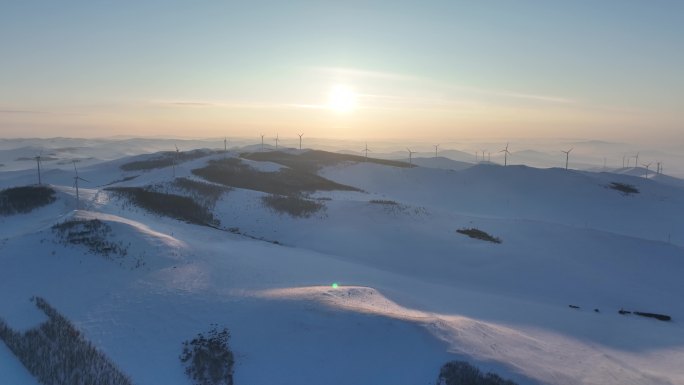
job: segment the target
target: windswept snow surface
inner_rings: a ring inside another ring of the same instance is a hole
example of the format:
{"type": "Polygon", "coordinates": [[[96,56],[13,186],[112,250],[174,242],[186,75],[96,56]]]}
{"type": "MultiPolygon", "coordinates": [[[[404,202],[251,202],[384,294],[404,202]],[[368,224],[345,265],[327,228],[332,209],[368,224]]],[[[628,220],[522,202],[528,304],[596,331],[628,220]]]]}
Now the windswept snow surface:
{"type": "MultiPolygon", "coordinates": [[[[41,322],[41,315],[28,300],[33,295],[43,296],[139,384],[189,384],[178,359],[183,341],[215,324],[228,326],[236,360],[235,384],[434,384],[441,365],[452,359],[463,359],[523,384],[684,384],[684,317],[683,244],[684,190],[671,183],[619,174],[482,165],[456,170],[423,167],[399,168],[364,163],[333,166],[320,171],[324,177],[360,188],[363,192],[324,191],[313,194],[326,208],[308,217],[295,218],[263,206],[264,193],[237,188],[223,194],[212,211],[224,230],[189,224],[128,205],[100,186],[116,180],[116,186],[154,186],[162,192],[172,180],[171,168],[126,173],[117,168],[125,159],[83,166],[78,175],[97,182],[80,188],[81,208],[75,211],[75,193],[66,172],[50,182],[58,192],[56,202],[28,213],[0,218],[0,316],[13,328],[24,330],[41,322]],[[123,267],[78,245],[60,245],[50,226],[71,219],[97,219],[111,225],[113,240],[124,243],[147,263],[141,268],[123,267]],[[472,239],[455,232],[467,227],[479,228],[503,239],[501,245],[472,239]],[[620,308],[672,315],[672,323],[617,313],[620,308]],[[641,193],[628,196],[607,187],[612,182],[634,184],[641,193]]],[[[0,383],[29,384],[36,383],[0,343],[0,383]]],[[[175,175],[194,178],[191,171],[222,153],[179,164],[175,175]]],[[[0,188],[31,177],[32,169],[0,177],[0,188]]],[[[263,162],[247,162],[262,172],[278,171],[279,165],[263,162]]]]}

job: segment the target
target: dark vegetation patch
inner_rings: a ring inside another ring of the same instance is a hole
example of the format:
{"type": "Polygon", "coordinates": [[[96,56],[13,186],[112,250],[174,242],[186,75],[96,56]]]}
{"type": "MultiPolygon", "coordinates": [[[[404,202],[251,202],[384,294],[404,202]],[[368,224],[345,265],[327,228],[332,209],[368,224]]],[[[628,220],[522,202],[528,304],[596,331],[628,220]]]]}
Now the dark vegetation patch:
{"type": "Polygon", "coordinates": [[[21,213],[27,213],[35,209],[52,203],[56,200],[55,196],[55,192],[52,188],[44,186],[22,186],[0,190],[0,215],[9,215],[21,213]]]}
{"type": "Polygon", "coordinates": [[[116,180],[113,181],[102,186],[109,186],[115,184],[129,181],[134,179],[138,177],[140,175],[133,175],[131,176],[127,176],[123,178],[116,180]]]}
{"type": "Polygon", "coordinates": [[[375,205],[381,207],[384,212],[396,216],[411,216],[415,217],[420,216],[426,216],[430,213],[423,207],[415,207],[399,203],[395,201],[391,200],[374,199],[369,201],[370,205],[375,205]]]}
{"type": "Polygon", "coordinates": [[[262,197],[262,202],[274,211],[287,214],[293,217],[309,217],[326,206],[324,204],[315,200],[306,199],[298,196],[283,196],[270,194],[270,195],[262,197]]]}
{"type": "MultiPolygon", "coordinates": [[[[87,248],[90,253],[96,254],[102,256],[108,260],[117,262],[121,267],[127,262],[128,250],[130,243],[126,246],[122,241],[116,242],[111,240],[112,234],[112,229],[110,225],[98,219],[76,219],[66,221],[52,226],[52,230],[57,236],[57,242],[63,245],[81,245],[87,248]]],[[[130,264],[132,269],[143,267],[145,263],[141,255],[134,259],[130,264]]]]}
{"type": "Polygon", "coordinates": [[[495,374],[490,372],[486,373],[482,373],[478,368],[464,361],[451,361],[442,366],[436,385],[517,385],[516,383],[510,380],[506,380],[495,374]]]}
{"type": "Polygon", "coordinates": [[[335,165],[344,162],[367,162],[390,166],[407,168],[412,167],[416,167],[405,162],[372,158],[366,158],[363,156],[335,153],[317,150],[312,150],[297,154],[278,151],[258,152],[244,153],[240,154],[240,157],[251,160],[258,161],[268,161],[280,164],[294,169],[303,170],[314,172],[323,167],[335,165]]]}
{"type": "Polygon", "coordinates": [[[483,231],[476,228],[467,228],[463,229],[459,229],[455,231],[468,236],[471,238],[487,241],[495,243],[502,243],[501,239],[497,237],[493,237],[493,236],[483,231]]]}
{"type": "Polygon", "coordinates": [[[79,147],[61,147],[59,148],[55,148],[54,151],[58,153],[63,152],[77,152],[81,150],[83,148],[79,147]]]}
{"type": "Polygon", "coordinates": [[[639,193],[639,191],[635,186],[628,184],[616,182],[611,182],[611,183],[608,187],[615,190],[622,192],[625,195],[627,195],[639,193]]]}
{"type": "Polygon", "coordinates": [[[183,342],[183,349],[179,358],[185,367],[185,372],[190,379],[197,385],[233,385],[233,372],[234,358],[228,344],[230,334],[225,327],[219,330],[216,325],[211,325],[210,330],[205,334],[200,332],[195,338],[183,342]]]}
{"type": "Polygon", "coordinates": [[[127,171],[148,170],[160,168],[169,167],[175,163],[177,164],[196,159],[213,154],[213,151],[199,149],[190,151],[183,152],[165,151],[156,156],[145,160],[135,161],[123,164],[119,167],[123,170],[127,171]]]}
{"type": "Polygon", "coordinates": [[[249,238],[255,240],[267,242],[278,245],[280,245],[283,244],[276,240],[270,240],[263,237],[255,236],[242,231],[239,227],[231,227],[226,230],[227,231],[231,233],[249,238]]]}
{"type": "Polygon", "coordinates": [[[114,192],[120,196],[129,200],[132,204],[159,215],[166,216],[191,223],[213,227],[219,226],[219,221],[216,219],[208,208],[199,204],[190,197],[153,191],[145,188],[135,187],[112,187],[107,189],[114,192]]]}
{"type": "Polygon", "coordinates": [[[75,162],[77,163],[82,162],[86,160],[91,160],[96,158],[90,157],[86,157],[88,158],[72,159],[64,159],[57,162],[58,165],[70,165],[74,163],[75,162]]]}
{"type": "Polygon", "coordinates": [[[395,201],[391,200],[381,200],[376,199],[368,201],[373,204],[388,205],[393,205],[395,206],[399,204],[395,201]]]}
{"type": "MultiPolygon", "coordinates": [[[[40,158],[41,162],[48,161],[52,161],[59,160],[59,158],[52,156],[46,155],[48,156],[41,156],[40,158]]],[[[16,161],[36,161],[36,157],[19,157],[14,160],[16,161]]],[[[50,154],[53,155],[55,154],[50,154]]]]}
{"type": "Polygon", "coordinates": [[[192,170],[192,173],[209,181],[229,186],[265,192],[280,195],[298,195],[304,192],[311,192],[319,190],[329,191],[334,190],[359,191],[357,188],[337,183],[329,180],[318,175],[313,171],[305,169],[284,168],[276,172],[262,172],[247,165],[237,158],[228,158],[219,160],[211,160],[206,167],[192,170]]]}
{"type": "Polygon", "coordinates": [[[48,320],[40,325],[23,333],[18,332],[10,328],[0,318],[0,337],[12,352],[35,378],[44,385],[91,385],[96,384],[119,385],[132,385],[131,380],[113,363],[106,356],[83,337],[70,321],[60,314],[42,298],[35,297],[31,299],[47,316],[48,320]]]}
{"type": "Polygon", "coordinates": [[[618,313],[622,315],[633,314],[638,315],[644,317],[657,319],[663,321],[671,321],[671,316],[663,314],[653,313],[648,312],[632,311],[625,310],[621,308],[618,312],[618,313]]]}
{"type": "Polygon", "coordinates": [[[194,199],[204,203],[204,206],[214,206],[224,193],[230,191],[230,189],[224,186],[194,180],[187,178],[176,178],[173,183],[174,187],[178,188],[189,194],[194,199]]]}
{"type": "Polygon", "coordinates": [[[671,321],[671,316],[663,314],[652,313],[646,312],[634,311],[634,314],[644,317],[650,318],[654,318],[663,321],[671,321]]]}

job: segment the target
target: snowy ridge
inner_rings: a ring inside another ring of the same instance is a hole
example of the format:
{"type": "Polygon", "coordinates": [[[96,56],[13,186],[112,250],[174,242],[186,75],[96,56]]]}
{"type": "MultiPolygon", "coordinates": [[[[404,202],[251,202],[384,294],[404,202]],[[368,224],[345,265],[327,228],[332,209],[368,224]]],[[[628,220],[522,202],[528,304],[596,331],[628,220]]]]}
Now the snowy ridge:
{"type": "Polygon", "coordinates": [[[680,357],[684,349],[664,349],[648,356],[648,366],[657,367],[657,371],[642,371],[638,369],[643,360],[616,350],[581,342],[556,334],[537,329],[519,330],[503,325],[481,321],[465,317],[419,311],[401,306],[390,300],[374,289],[366,287],[342,287],[334,288],[317,286],[266,290],[255,294],[269,298],[314,300],[336,308],[400,319],[421,324],[427,328],[435,335],[447,342],[452,351],[477,357],[478,359],[505,362],[528,376],[548,383],[611,384],[619,377],[622,384],[669,384],[668,379],[656,374],[662,371],[684,373],[677,359],[667,357],[680,357]],[[588,362],[594,364],[591,368],[587,367],[588,362]]]}
{"type": "MultiPolygon", "coordinates": [[[[216,228],[194,225],[128,205],[103,188],[112,181],[118,187],[151,187],[174,194],[172,167],[128,172],[119,168],[129,157],[79,168],[79,174],[92,182],[79,187],[80,209],[76,210],[73,172],[58,169],[48,180],[57,191],[57,201],[28,213],[0,218],[0,317],[19,330],[38,323],[27,299],[34,295],[42,295],[138,383],[188,384],[177,359],[181,343],[214,322],[229,327],[236,356],[236,384],[262,385],[284,383],[315,384],[400,384],[433,383],[440,366],[450,359],[464,359],[525,384],[684,384],[684,339],[682,294],[684,191],[675,184],[626,175],[482,164],[454,171],[431,167],[400,168],[367,163],[346,163],[325,168],[318,174],[364,191],[320,191],[302,196],[323,204],[321,210],[306,218],[273,211],[261,201],[268,193],[241,188],[226,189],[209,209],[220,222],[216,228]],[[143,269],[123,269],[77,245],[65,247],[52,242],[51,226],[65,221],[98,219],[112,228],[112,238],[152,261],[143,269]],[[479,228],[503,240],[499,245],[458,234],[456,229],[479,228]],[[618,313],[619,308],[672,315],[671,323],[618,313]],[[625,195],[607,186],[614,181],[638,187],[639,194],[625,195]]],[[[176,165],[175,176],[202,180],[191,171],[225,154],[212,154],[176,165]]],[[[0,368],[0,382],[7,382],[26,374],[13,361],[0,368]]],[[[34,177],[33,169],[0,176],[3,188],[34,177]]],[[[280,170],[280,164],[241,160],[263,173],[280,170]]],[[[237,150],[224,156],[239,157],[237,150]]]]}
{"type": "Polygon", "coordinates": [[[132,230],[149,241],[171,248],[183,248],[187,247],[186,243],[175,238],[169,235],[158,232],[151,229],[142,223],[114,215],[89,211],[78,210],[73,213],[73,218],[79,220],[88,220],[97,219],[102,221],[123,224],[132,228],[132,230]]]}

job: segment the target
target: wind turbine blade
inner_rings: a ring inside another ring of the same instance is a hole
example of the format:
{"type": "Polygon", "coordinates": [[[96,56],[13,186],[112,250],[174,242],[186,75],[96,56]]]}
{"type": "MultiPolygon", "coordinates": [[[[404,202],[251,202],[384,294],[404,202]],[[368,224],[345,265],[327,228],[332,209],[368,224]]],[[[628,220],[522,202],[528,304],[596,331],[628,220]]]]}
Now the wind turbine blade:
{"type": "Polygon", "coordinates": [[[85,179],[81,177],[77,177],[77,179],[87,182],[91,183],[90,182],[90,181],[85,179]]]}

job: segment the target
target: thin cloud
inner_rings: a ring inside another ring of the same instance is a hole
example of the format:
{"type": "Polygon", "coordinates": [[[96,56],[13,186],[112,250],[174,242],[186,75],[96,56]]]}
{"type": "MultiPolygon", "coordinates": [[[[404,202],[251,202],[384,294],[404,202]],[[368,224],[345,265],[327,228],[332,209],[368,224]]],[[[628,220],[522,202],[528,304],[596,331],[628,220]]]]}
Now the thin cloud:
{"type": "Polygon", "coordinates": [[[551,95],[543,95],[525,92],[484,88],[450,84],[436,81],[435,79],[423,77],[390,72],[365,70],[353,68],[337,67],[309,67],[314,71],[327,74],[360,79],[362,78],[371,79],[402,81],[416,83],[423,83],[435,88],[448,89],[463,91],[468,91],[479,94],[516,99],[521,99],[552,103],[568,104],[578,102],[572,99],[564,97],[551,95]]]}
{"type": "Polygon", "coordinates": [[[209,107],[216,106],[216,103],[202,102],[178,101],[174,101],[176,102],[162,102],[159,104],[163,104],[172,105],[186,107],[209,107]]]}
{"type": "Polygon", "coordinates": [[[325,106],[312,104],[277,103],[244,102],[226,101],[206,101],[184,100],[179,100],[175,101],[157,101],[147,102],[154,105],[171,107],[192,108],[213,108],[236,109],[288,109],[311,108],[322,108],[325,106]]]}
{"type": "Polygon", "coordinates": [[[470,91],[482,94],[519,99],[525,99],[546,102],[567,104],[576,103],[576,101],[568,98],[555,96],[543,95],[524,93],[514,91],[490,89],[474,87],[455,86],[452,88],[456,89],[470,91]]]}
{"type": "Polygon", "coordinates": [[[483,104],[467,101],[454,99],[427,97],[410,97],[390,95],[374,94],[359,94],[361,108],[365,108],[389,110],[406,110],[408,109],[421,110],[433,109],[438,110],[468,109],[473,110],[480,110],[484,108],[483,104]]]}
{"type": "Polygon", "coordinates": [[[0,109],[0,114],[49,114],[49,112],[36,110],[27,110],[7,109],[0,109]]]}
{"type": "Polygon", "coordinates": [[[420,78],[408,75],[388,72],[365,70],[341,67],[310,67],[308,68],[316,72],[340,76],[347,76],[355,78],[369,78],[395,80],[420,80],[420,78]]]}

